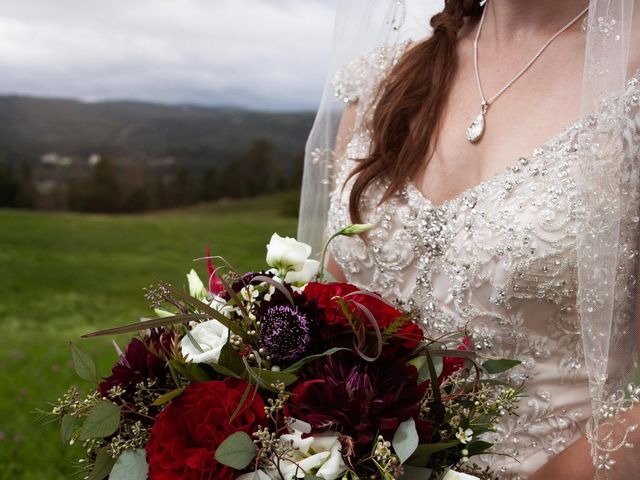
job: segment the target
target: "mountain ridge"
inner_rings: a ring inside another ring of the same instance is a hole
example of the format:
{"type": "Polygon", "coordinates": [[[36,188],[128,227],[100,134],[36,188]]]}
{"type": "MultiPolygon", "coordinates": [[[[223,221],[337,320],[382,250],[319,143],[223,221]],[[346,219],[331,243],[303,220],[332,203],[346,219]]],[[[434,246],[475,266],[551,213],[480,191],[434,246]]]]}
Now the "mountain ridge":
{"type": "Polygon", "coordinates": [[[0,95],[0,163],[26,162],[37,163],[42,156],[51,152],[63,155],[86,157],[94,153],[132,160],[147,158],[174,158],[178,164],[197,170],[223,166],[235,160],[257,138],[267,139],[273,144],[275,158],[285,163],[301,152],[313,122],[313,113],[305,111],[264,111],[228,106],[207,106],[188,104],[174,105],[131,100],[86,101],[64,98],[11,95],[0,95]]]}

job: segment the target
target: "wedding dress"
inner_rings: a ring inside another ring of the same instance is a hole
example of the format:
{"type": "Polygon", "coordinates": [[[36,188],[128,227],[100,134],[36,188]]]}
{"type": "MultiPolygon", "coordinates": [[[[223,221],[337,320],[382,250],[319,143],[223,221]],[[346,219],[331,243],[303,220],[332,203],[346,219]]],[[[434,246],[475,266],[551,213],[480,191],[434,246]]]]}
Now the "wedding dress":
{"type": "MultiPolygon", "coordinates": [[[[358,237],[339,237],[329,250],[349,282],[393,300],[418,313],[430,338],[466,327],[475,336],[478,349],[490,356],[518,359],[523,363],[508,373],[509,380],[526,385],[526,394],[519,407],[519,416],[504,418],[497,431],[488,438],[503,455],[477,457],[471,460],[482,465],[490,464],[503,480],[525,479],[585,433],[592,407],[577,304],[578,279],[576,253],[576,232],[579,213],[573,169],[583,157],[577,139],[587,129],[610,130],[608,138],[625,138],[637,150],[640,145],[639,124],[640,73],[628,82],[624,95],[625,114],[604,111],[606,105],[595,115],[569,126],[505,170],[440,205],[434,205],[410,182],[390,199],[379,205],[386,184],[378,181],[364,196],[363,221],[377,225],[368,234],[366,243],[358,237]]],[[[345,154],[333,161],[333,181],[327,229],[331,233],[350,223],[348,203],[351,185],[348,174],[369,151],[370,133],[365,126],[376,86],[400,56],[404,48],[383,47],[339,69],[333,79],[336,95],[346,103],[358,102],[355,128],[345,154]]],[[[620,228],[632,234],[639,227],[637,213],[629,212],[620,228]]],[[[619,331],[623,343],[630,332],[619,331]]]]}

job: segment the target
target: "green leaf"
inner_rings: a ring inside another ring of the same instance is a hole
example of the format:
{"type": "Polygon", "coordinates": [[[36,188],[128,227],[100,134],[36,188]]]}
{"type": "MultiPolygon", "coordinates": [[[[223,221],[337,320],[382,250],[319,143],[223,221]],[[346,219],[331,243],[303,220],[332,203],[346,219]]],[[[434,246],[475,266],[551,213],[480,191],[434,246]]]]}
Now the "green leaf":
{"type": "Polygon", "coordinates": [[[493,446],[493,444],[489,442],[479,440],[477,441],[473,441],[468,444],[466,448],[469,452],[469,456],[477,455],[483,452],[493,446]]]}
{"type": "Polygon", "coordinates": [[[79,420],[71,415],[68,414],[63,416],[61,423],[61,428],[60,433],[62,442],[68,445],[75,431],[79,425],[79,420]]]}
{"type": "Polygon", "coordinates": [[[304,365],[324,356],[329,356],[342,350],[350,350],[343,347],[336,347],[328,350],[322,353],[308,356],[301,359],[291,365],[282,371],[287,372],[294,373],[300,369],[304,365]]]}
{"type": "Polygon", "coordinates": [[[124,333],[135,332],[158,327],[179,324],[185,324],[194,321],[211,319],[209,315],[195,314],[186,314],[184,315],[176,315],[168,317],[163,317],[145,320],[132,323],[126,325],[107,329],[82,335],[82,338],[87,338],[119,334],[124,333]]]}
{"type": "Polygon", "coordinates": [[[485,371],[490,374],[495,374],[503,372],[508,370],[520,364],[521,362],[517,360],[505,359],[490,359],[482,363],[482,366],[485,371]]]}
{"type": "Polygon", "coordinates": [[[314,475],[308,474],[307,473],[304,477],[304,480],[323,480],[322,478],[314,475]]]}
{"type": "Polygon", "coordinates": [[[433,454],[456,446],[460,443],[455,441],[453,442],[447,442],[431,444],[419,444],[415,451],[407,461],[409,465],[420,467],[425,467],[433,454]]]}
{"type": "Polygon", "coordinates": [[[147,480],[148,466],[146,460],[146,454],[144,449],[137,449],[135,450],[127,450],[122,453],[113,466],[108,480],[147,480]]]}
{"type": "Polygon", "coordinates": [[[403,474],[400,480],[425,480],[431,478],[433,470],[431,469],[409,465],[403,465],[403,474]]]}
{"type": "Polygon", "coordinates": [[[241,375],[244,373],[245,369],[244,365],[237,351],[232,347],[230,343],[226,343],[221,350],[221,352],[217,364],[226,368],[233,372],[237,375],[241,375]]]}
{"type": "Polygon", "coordinates": [[[245,469],[255,457],[257,453],[257,449],[251,438],[246,432],[239,431],[232,434],[224,440],[217,449],[215,453],[215,459],[219,462],[234,469],[239,470],[245,469]]]}
{"type": "Polygon", "coordinates": [[[419,443],[419,437],[416,428],[414,419],[410,418],[399,425],[395,433],[392,441],[392,445],[401,463],[404,463],[415,451],[419,443]]]}
{"type": "Polygon", "coordinates": [[[424,353],[427,361],[427,365],[431,382],[431,391],[433,395],[433,401],[431,405],[431,408],[437,422],[440,423],[444,420],[445,410],[444,404],[442,402],[438,378],[432,356],[428,349],[424,353]]]}
{"type": "Polygon", "coordinates": [[[111,402],[104,400],[96,404],[90,411],[81,429],[79,437],[80,440],[85,440],[93,438],[103,438],[112,435],[117,429],[120,423],[120,408],[111,402]]]}
{"type": "Polygon", "coordinates": [[[290,385],[296,382],[298,378],[295,374],[284,371],[275,371],[250,367],[250,380],[254,380],[254,383],[261,387],[275,392],[276,390],[271,386],[280,381],[286,386],[290,385]]]}
{"type": "Polygon", "coordinates": [[[97,378],[96,367],[93,359],[76,345],[70,341],[70,347],[73,367],[76,373],[80,378],[88,381],[97,382],[97,378]]]}
{"type": "Polygon", "coordinates": [[[158,397],[153,403],[154,406],[160,406],[168,403],[175,398],[179,396],[184,392],[185,388],[181,387],[173,390],[165,394],[158,397]]]}
{"type": "Polygon", "coordinates": [[[210,363],[212,364],[207,364],[207,366],[216,372],[226,377],[237,378],[241,378],[241,375],[238,374],[226,367],[218,363],[210,363]]]}
{"type": "Polygon", "coordinates": [[[98,452],[91,472],[87,478],[87,480],[104,480],[110,473],[112,468],[115,463],[115,459],[111,457],[106,447],[99,450],[98,452]]]}
{"type": "Polygon", "coordinates": [[[195,382],[206,381],[211,380],[204,370],[198,365],[200,364],[188,363],[184,364],[176,360],[170,360],[170,366],[178,372],[185,378],[191,382],[195,382]]]}

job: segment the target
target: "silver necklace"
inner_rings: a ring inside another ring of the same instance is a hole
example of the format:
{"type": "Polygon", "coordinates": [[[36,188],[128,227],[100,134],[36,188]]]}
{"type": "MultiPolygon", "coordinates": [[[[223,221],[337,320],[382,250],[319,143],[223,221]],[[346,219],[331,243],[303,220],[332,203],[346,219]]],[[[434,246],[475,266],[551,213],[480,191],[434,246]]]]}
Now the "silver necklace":
{"type": "Polygon", "coordinates": [[[466,137],[471,143],[475,143],[479,141],[484,133],[486,124],[485,119],[489,106],[526,72],[542,54],[555,39],[575,23],[588,11],[588,6],[583,10],[574,18],[557,32],[544,44],[527,64],[505,85],[490,99],[486,99],[482,88],[479,71],[478,62],[478,43],[488,6],[488,0],[484,7],[474,41],[473,46],[474,62],[476,81],[481,99],[481,110],[479,114],[466,130],[466,137]]]}

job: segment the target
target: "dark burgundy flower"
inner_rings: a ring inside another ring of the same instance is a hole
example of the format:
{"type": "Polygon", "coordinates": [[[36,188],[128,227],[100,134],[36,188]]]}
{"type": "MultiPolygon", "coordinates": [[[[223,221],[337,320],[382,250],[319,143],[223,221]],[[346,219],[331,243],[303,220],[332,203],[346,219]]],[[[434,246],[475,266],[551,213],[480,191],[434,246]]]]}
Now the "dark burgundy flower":
{"type": "Polygon", "coordinates": [[[260,426],[266,424],[263,399],[256,393],[250,393],[239,413],[231,421],[231,417],[242,399],[248,385],[245,381],[227,378],[223,381],[209,381],[189,384],[182,395],[171,401],[158,417],[152,429],[146,449],[150,480],[233,480],[239,475],[238,471],[218,463],[215,459],[215,453],[219,445],[231,434],[241,430],[251,435],[260,426]]]}
{"type": "Polygon", "coordinates": [[[133,338],[126,348],[118,363],[113,366],[111,375],[103,379],[99,386],[99,390],[102,396],[107,397],[109,390],[116,386],[121,387],[125,392],[121,399],[126,402],[131,400],[136,390],[136,385],[151,379],[156,380],[157,386],[162,387],[169,378],[169,372],[166,361],[170,357],[175,337],[174,333],[159,329],[154,329],[149,336],[145,336],[141,339],[133,338]]]}
{"type": "Polygon", "coordinates": [[[333,429],[353,438],[361,453],[370,447],[371,443],[378,433],[390,439],[400,423],[410,418],[418,419],[420,401],[424,396],[429,383],[419,383],[417,369],[403,361],[392,359],[383,359],[373,362],[367,362],[353,352],[340,352],[317,361],[315,374],[295,388],[290,401],[291,415],[309,423],[317,429],[333,429]]]}
{"type": "Polygon", "coordinates": [[[275,364],[280,365],[297,360],[304,356],[310,343],[310,337],[309,322],[305,314],[301,312],[294,306],[283,304],[268,306],[261,315],[260,347],[265,349],[275,364]]]}

